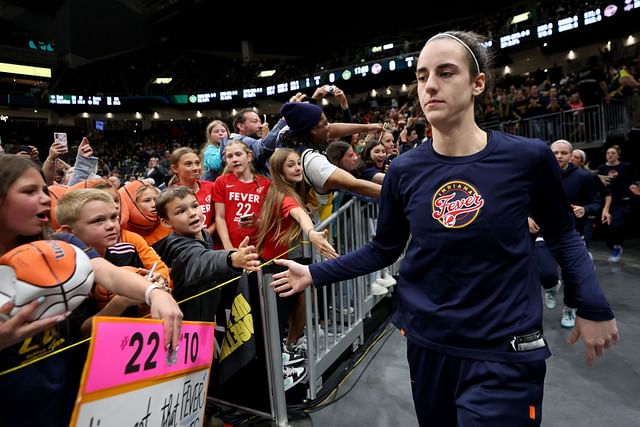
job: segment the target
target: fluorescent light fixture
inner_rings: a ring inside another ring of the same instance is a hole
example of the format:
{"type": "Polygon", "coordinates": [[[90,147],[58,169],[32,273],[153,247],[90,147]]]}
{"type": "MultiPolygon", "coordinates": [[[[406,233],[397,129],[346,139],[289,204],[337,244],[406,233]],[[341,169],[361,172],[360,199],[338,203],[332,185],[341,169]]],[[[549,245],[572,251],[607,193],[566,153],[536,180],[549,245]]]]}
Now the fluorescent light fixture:
{"type": "Polygon", "coordinates": [[[276,72],[276,70],[275,69],[271,69],[269,70],[265,70],[261,71],[258,73],[258,77],[269,77],[273,76],[276,72]]]}
{"type": "Polygon", "coordinates": [[[171,83],[172,79],[171,77],[159,77],[155,79],[153,83],[156,84],[167,84],[171,83]]]}
{"type": "Polygon", "coordinates": [[[394,45],[393,43],[388,43],[383,45],[383,50],[386,50],[393,49],[394,45]]]}
{"type": "Polygon", "coordinates": [[[512,25],[515,24],[529,20],[530,12],[526,12],[514,16],[512,19],[511,23],[512,25]]]}
{"type": "Polygon", "coordinates": [[[14,64],[10,63],[0,62],[0,73],[6,73],[23,75],[37,77],[51,78],[51,69],[43,67],[30,66],[14,64]]]}

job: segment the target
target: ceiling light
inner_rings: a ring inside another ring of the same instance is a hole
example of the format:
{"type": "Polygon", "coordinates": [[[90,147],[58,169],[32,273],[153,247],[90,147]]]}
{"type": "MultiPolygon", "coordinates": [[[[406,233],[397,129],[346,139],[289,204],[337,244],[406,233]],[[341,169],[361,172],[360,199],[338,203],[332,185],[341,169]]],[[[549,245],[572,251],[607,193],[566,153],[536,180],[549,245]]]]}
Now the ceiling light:
{"type": "Polygon", "coordinates": [[[159,77],[155,79],[153,83],[156,84],[167,84],[171,83],[172,79],[171,77],[159,77]]]}
{"type": "Polygon", "coordinates": [[[263,77],[261,78],[268,77],[272,77],[276,72],[276,70],[275,69],[271,69],[269,70],[265,70],[261,71],[258,73],[258,77],[263,77]]]}
{"type": "Polygon", "coordinates": [[[514,24],[515,24],[529,20],[530,12],[526,12],[514,16],[511,21],[512,26],[514,24]]]}

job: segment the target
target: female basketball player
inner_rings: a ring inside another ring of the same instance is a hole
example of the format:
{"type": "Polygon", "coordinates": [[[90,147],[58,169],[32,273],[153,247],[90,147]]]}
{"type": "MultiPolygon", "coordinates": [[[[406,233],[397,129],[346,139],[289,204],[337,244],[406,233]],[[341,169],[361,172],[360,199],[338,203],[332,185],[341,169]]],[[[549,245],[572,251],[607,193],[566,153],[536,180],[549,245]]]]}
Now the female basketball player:
{"type": "Polygon", "coordinates": [[[445,32],[430,38],[419,55],[416,73],[420,105],[433,129],[433,139],[395,159],[386,174],[380,201],[380,213],[375,239],[354,253],[307,267],[284,260],[277,263],[288,266],[288,271],[274,275],[273,289],[285,296],[301,290],[313,283],[321,285],[369,273],[394,262],[405,248],[407,238],[411,237],[400,272],[398,309],[392,320],[407,338],[407,349],[414,403],[421,426],[540,426],[546,357],[551,356],[542,333],[542,313],[538,277],[534,269],[533,242],[528,235],[527,216],[531,213],[545,230],[549,248],[572,281],[578,303],[577,321],[568,341],[573,343],[582,336],[589,365],[618,339],[616,323],[585,248],[573,226],[570,208],[563,195],[558,164],[544,142],[481,129],[474,121],[474,103],[488,87],[489,59],[478,35],[466,32],[445,32]]]}

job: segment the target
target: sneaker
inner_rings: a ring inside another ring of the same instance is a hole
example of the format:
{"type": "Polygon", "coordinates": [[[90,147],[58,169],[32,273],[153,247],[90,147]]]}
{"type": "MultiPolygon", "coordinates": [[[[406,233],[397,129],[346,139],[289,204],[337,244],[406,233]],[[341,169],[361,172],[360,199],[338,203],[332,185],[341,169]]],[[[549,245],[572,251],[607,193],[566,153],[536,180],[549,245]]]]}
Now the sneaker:
{"type": "Polygon", "coordinates": [[[557,304],[556,297],[556,291],[557,293],[556,287],[552,287],[554,288],[546,289],[544,291],[544,302],[547,309],[553,309],[555,308],[557,304]]]}
{"type": "Polygon", "coordinates": [[[372,282],[370,286],[371,294],[380,296],[385,295],[389,292],[387,288],[380,285],[376,282],[372,282]]]}
{"type": "Polygon", "coordinates": [[[286,391],[299,383],[306,378],[307,373],[306,368],[302,367],[285,367],[283,371],[284,383],[284,390],[286,391]]]}
{"type": "Polygon", "coordinates": [[[553,287],[549,289],[545,289],[544,292],[544,300],[545,306],[549,309],[554,309],[556,306],[556,295],[561,285],[561,281],[559,280],[556,286],[553,287]]]}
{"type": "Polygon", "coordinates": [[[573,328],[575,324],[576,316],[576,310],[575,308],[571,308],[564,306],[563,311],[561,319],[561,326],[564,328],[573,328]]]}
{"type": "Polygon", "coordinates": [[[396,280],[391,276],[386,276],[388,277],[381,277],[376,280],[377,284],[386,288],[394,286],[396,284],[396,280]]]}
{"type": "Polygon", "coordinates": [[[390,287],[395,285],[396,281],[391,275],[387,269],[384,269],[381,273],[380,277],[376,280],[376,283],[384,287],[390,287]]]}
{"type": "Polygon", "coordinates": [[[296,343],[290,344],[287,347],[289,353],[293,354],[298,358],[302,358],[303,360],[307,358],[307,344],[306,337],[304,336],[298,339],[296,343]]]}
{"type": "Polygon", "coordinates": [[[608,261],[614,263],[618,263],[620,262],[622,257],[623,249],[620,245],[614,245],[611,254],[608,258],[608,261]]]}
{"type": "Polygon", "coordinates": [[[282,351],[282,357],[283,365],[286,366],[297,364],[303,362],[305,359],[304,355],[296,349],[289,347],[285,345],[282,351]]]}

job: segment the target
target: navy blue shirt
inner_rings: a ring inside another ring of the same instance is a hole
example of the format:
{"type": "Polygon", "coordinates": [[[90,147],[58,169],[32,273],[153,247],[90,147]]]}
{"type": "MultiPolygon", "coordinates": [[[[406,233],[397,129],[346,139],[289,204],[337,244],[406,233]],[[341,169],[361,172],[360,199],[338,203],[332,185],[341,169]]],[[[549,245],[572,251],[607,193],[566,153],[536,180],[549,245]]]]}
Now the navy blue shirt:
{"type": "Polygon", "coordinates": [[[597,199],[597,189],[594,175],[587,171],[572,164],[568,164],[567,168],[561,171],[562,181],[562,185],[568,200],[570,204],[584,207],[585,211],[585,217],[581,218],[574,218],[576,225],[576,230],[582,235],[584,227],[584,218],[590,216],[594,216],[599,214],[601,206],[597,199]]]}
{"type": "Polygon", "coordinates": [[[401,268],[398,287],[399,305],[392,319],[395,325],[404,330],[408,339],[420,345],[446,354],[481,360],[524,362],[543,359],[551,355],[547,348],[518,353],[510,351],[510,337],[542,329],[542,308],[539,281],[527,219],[530,214],[540,222],[549,248],[571,281],[580,317],[594,320],[610,320],[613,314],[603,293],[584,245],[574,228],[572,213],[562,189],[559,167],[551,151],[543,142],[497,132],[489,132],[487,146],[475,155],[457,157],[442,156],[435,152],[430,141],[400,156],[393,162],[386,175],[380,200],[380,211],[375,239],[351,254],[309,266],[315,285],[322,285],[374,271],[394,262],[404,250],[407,239],[411,236],[401,268]]]}

